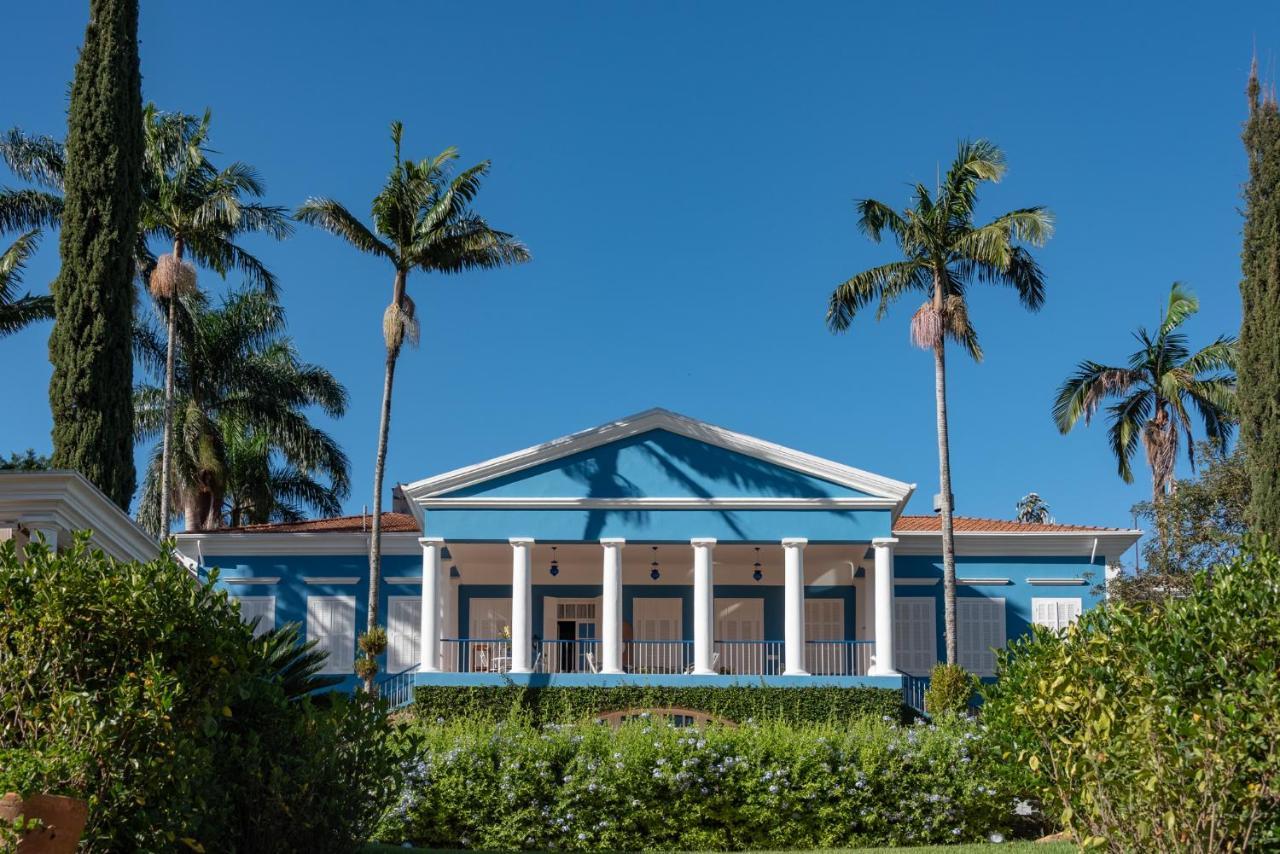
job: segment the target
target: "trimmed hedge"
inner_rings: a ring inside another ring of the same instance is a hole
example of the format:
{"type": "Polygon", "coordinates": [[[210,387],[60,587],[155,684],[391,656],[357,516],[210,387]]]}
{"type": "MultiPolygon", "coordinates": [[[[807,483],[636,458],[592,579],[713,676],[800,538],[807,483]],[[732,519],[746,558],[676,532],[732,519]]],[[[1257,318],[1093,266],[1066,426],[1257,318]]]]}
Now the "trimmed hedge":
{"type": "Polygon", "coordinates": [[[716,687],[692,686],[566,686],[532,687],[508,685],[502,686],[419,686],[415,693],[414,716],[425,721],[473,719],[505,720],[517,715],[536,724],[577,722],[606,712],[634,709],[680,708],[699,711],[734,722],[757,721],[779,721],[792,724],[841,722],[863,717],[886,718],[905,723],[913,716],[903,704],[900,690],[876,688],[736,686],[716,687]]]}

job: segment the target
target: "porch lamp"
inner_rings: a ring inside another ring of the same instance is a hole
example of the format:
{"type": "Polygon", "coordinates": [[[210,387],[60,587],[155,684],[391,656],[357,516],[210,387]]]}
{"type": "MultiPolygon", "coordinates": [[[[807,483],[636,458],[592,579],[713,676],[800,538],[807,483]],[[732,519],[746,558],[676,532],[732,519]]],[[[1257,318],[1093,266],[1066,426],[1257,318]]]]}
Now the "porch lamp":
{"type": "Polygon", "coordinates": [[[656,581],[660,578],[660,574],[659,563],[657,559],[658,546],[653,546],[653,560],[651,564],[650,578],[656,581]]]}
{"type": "Polygon", "coordinates": [[[552,577],[558,576],[559,570],[558,561],[556,555],[557,546],[551,546],[552,553],[553,553],[549,568],[549,572],[552,577]]]}
{"type": "Polygon", "coordinates": [[[759,559],[760,548],[755,546],[756,558],[754,565],[753,579],[758,582],[763,579],[762,565],[759,559]]]}

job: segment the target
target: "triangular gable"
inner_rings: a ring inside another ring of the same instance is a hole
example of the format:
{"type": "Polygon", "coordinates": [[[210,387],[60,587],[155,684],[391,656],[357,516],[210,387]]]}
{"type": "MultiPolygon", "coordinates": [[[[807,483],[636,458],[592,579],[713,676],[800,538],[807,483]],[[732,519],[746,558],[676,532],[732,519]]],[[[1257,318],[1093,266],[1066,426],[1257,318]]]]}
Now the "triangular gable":
{"type": "Polygon", "coordinates": [[[913,490],[912,486],[720,428],[658,408],[483,463],[407,485],[403,490],[410,499],[477,497],[537,497],[619,499],[638,498],[868,498],[889,500],[900,507],[913,490]]]}

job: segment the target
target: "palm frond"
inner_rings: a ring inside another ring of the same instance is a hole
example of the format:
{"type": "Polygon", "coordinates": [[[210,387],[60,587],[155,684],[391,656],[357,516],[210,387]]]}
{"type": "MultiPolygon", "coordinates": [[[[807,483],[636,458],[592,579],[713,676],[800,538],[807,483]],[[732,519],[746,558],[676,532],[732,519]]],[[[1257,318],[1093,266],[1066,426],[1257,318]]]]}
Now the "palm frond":
{"type": "Polygon", "coordinates": [[[62,213],[62,199],[55,194],[35,189],[20,189],[0,188],[0,231],[14,231],[55,226],[59,224],[62,213]]]}
{"type": "Polygon", "coordinates": [[[28,135],[16,127],[0,136],[0,157],[12,173],[22,179],[53,190],[61,191],[65,172],[65,151],[63,145],[52,137],[41,135],[28,135]]]}
{"type": "Polygon", "coordinates": [[[874,301],[879,301],[881,314],[885,311],[890,300],[908,291],[925,291],[929,287],[928,272],[920,262],[913,260],[893,262],[863,271],[848,279],[836,287],[830,298],[826,318],[828,328],[839,333],[848,329],[857,313],[874,301]]]}
{"type": "Polygon", "coordinates": [[[1169,298],[1159,328],[1159,337],[1164,337],[1169,335],[1189,317],[1198,312],[1199,308],[1198,298],[1181,282],[1174,282],[1170,289],[1169,298]]]}
{"type": "Polygon", "coordinates": [[[880,242],[884,231],[888,230],[891,234],[902,235],[907,231],[908,225],[901,215],[890,206],[873,199],[861,199],[856,203],[859,216],[857,228],[875,242],[880,242]]]}
{"type": "Polygon", "coordinates": [[[295,213],[295,217],[298,221],[318,227],[342,238],[360,251],[378,255],[394,261],[396,257],[395,252],[375,235],[341,204],[331,199],[319,198],[310,198],[295,213]]]}
{"type": "Polygon", "coordinates": [[[1108,433],[1110,447],[1117,462],[1117,472],[1126,483],[1133,483],[1132,458],[1143,435],[1144,425],[1148,423],[1154,401],[1154,393],[1145,389],[1136,389],[1124,399],[1109,407],[1109,415],[1110,423],[1108,433]]]}
{"type": "Polygon", "coordinates": [[[1070,431],[1082,417],[1087,425],[1101,403],[1110,396],[1125,394],[1139,381],[1140,375],[1131,369],[1109,366],[1086,360],[1078,365],[1076,372],[1065,381],[1060,387],[1053,406],[1053,418],[1060,432],[1064,434],[1070,431]]]}

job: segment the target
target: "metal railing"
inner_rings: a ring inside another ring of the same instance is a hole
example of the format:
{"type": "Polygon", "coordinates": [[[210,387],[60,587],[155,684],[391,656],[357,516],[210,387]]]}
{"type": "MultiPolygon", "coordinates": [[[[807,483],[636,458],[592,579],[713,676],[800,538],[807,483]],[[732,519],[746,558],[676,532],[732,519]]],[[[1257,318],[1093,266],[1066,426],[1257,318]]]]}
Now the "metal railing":
{"type": "Polygon", "coordinates": [[[684,672],[692,665],[692,656],[693,642],[684,640],[631,640],[623,643],[623,667],[627,672],[641,674],[679,674],[684,672]]]}
{"type": "Polygon", "coordinates": [[[862,640],[812,640],[805,643],[805,670],[812,675],[848,676],[866,675],[869,670],[874,649],[874,641],[862,640]]]}
{"type": "Polygon", "coordinates": [[[404,670],[387,676],[378,681],[378,692],[380,696],[386,699],[391,710],[399,709],[412,703],[414,698],[415,675],[419,668],[419,664],[415,663],[404,670]]]}
{"type": "Polygon", "coordinates": [[[511,670],[511,641],[507,639],[481,639],[464,638],[460,639],[442,639],[441,644],[441,671],[448,672],[505,673],[511,670]]]}
{"type": "Polygon", "coordinates": [[[902,676],[903,684],[903,703],[923,717],[928,717],[925,707],[925,695],[930,683],[930,677],[913,676],[904,672],[902,676]]]}
{"type": "Polygon", "coordinates": [[[601,669],[600,644],[599,639],[580,639],[578,640],[544,640],[535,646],[535,658],[534,671],[541,673],[596,673],[601,669]]]}
{"type": "Polygon", "coordinates": [[[738,675],[774,675],[782,672],[783,664],[784,645],[782,641],[728,640],[717,640],[714,647],[717,658],[715,669],[718,673],[738,675]]]}

